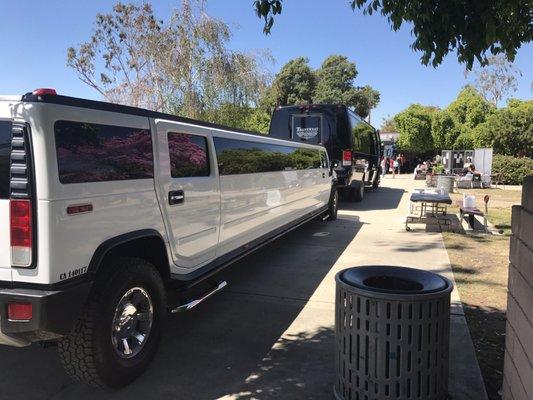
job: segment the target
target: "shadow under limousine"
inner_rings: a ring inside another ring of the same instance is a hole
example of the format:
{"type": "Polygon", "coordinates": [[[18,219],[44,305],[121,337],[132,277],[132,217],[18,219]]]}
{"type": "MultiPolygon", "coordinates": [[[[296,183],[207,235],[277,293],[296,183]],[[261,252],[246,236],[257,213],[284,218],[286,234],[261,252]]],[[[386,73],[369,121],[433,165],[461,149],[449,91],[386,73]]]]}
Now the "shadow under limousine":
{"type": "Polygon", "coordinates": [[[289,393],[310,393],[306,398],[330,398],[333,379],[333,333],[330,327],[323,327],[320,332],[313,332],[292,344],[281,341],[281,346],[271,351],[273,346],[297,317],[317,287],[358,232],[361,226],[356,217],[340,216],[336,222],[313,221],[291,232],[231,266],[221,274],[227,280],[229,287],[187,314],[170,317],[159,351],[147,372],[131,385],[119,391],[93,389],[68,379],[62,370],[54,348],[42,349],[37,345],[22,349],[0,347],[0,383],[2,400],[53,399],[203,399],[215,399],[230,395],[242,399],[292,398],[289,393]],[[262,378],[263,369],[276,370],[275,380],[262,378]],[[318,378],[305,373],[308,369],[318,371],[318,378]]]}
{"type": "Polygon", "coordinates": [[[341,209],[350,210],[371,211],[369,210],[391,210],[397,208],[405,191],[403,188],[380,187],[377,189],[373,189],[367,188],[365,191],[363,200],[360,202],[351,202],[343,197],[339,206],[341,209]]]}

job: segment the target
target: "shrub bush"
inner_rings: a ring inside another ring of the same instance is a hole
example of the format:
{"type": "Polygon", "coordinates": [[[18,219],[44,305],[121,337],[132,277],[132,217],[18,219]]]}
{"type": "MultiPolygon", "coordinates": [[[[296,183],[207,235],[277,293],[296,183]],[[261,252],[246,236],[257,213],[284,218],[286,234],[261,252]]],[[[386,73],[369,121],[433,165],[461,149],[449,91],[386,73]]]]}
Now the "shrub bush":
{"type": "Polygon", "coordinates": [[[500,109],[488,118],[486,122],[477,126],[474,130],[474,145],[480,147],[493,147],[495,153],[514,156],[520,156],[533,157],[533,101],[511,100],[508,107],[500,109]]]}
{"type": "Polygon", "coordinates": [[[501,183],[515,185],[522,184],[523,179],[528,175],[533,175],[533,159],[526,157],[519,158],[511,156],[499,155],[494,155],[492,169],[493,174],[501,173],[501,183]]]}

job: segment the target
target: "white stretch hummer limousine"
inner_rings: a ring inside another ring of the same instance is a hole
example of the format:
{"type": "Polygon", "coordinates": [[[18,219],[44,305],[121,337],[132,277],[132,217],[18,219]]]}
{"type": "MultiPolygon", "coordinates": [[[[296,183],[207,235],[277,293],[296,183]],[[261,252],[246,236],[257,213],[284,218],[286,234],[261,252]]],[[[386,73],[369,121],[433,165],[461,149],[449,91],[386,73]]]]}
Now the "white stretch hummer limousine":
{"type": "Polygon", "coordinates": [[[312,218],[336,219],[338,201],[333,170],[323,147],[271,138],[216,125],[132,107],[57,95],[53,89],[39,89],[22,96],[0,96],[0,345],[23,346],[36,342],[57,341],[61,360],[68,374],[91,385],[117,387],[125,385],[141,374],[154,355],[167,313],[188,310],[227,284],[212,278],[222,268],[312,218]]]}

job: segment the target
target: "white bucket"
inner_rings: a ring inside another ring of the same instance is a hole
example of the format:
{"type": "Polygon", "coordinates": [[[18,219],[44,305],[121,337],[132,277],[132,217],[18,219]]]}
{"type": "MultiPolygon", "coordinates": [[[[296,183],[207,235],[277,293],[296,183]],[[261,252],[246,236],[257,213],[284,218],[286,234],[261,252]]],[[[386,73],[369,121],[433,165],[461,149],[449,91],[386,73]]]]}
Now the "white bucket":
{"type": "Polygon", "coordinates": [[[476,199],[474,195],[469,195],[463,194],[463,207],[468,208],[475,208],[476,206],[476,199]]]}

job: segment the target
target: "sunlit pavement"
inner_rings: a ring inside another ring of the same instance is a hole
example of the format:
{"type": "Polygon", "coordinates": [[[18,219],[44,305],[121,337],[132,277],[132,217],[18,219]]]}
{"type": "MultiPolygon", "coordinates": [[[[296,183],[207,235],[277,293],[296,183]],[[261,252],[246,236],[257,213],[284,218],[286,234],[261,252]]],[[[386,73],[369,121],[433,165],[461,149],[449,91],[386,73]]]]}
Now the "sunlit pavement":
{"type": "MultiPolygon", "coordinates": [[[[404,230],[403,219],[408,207],[408,192],[424,183],[405,175],[393,179],[388,175],[379,190],[366,192],[363,203],[341,203],[338,220],[334,222],[311,222],[235,264],[223,273],[230,287],[188,314],[170,318],[159,352],[149,370],[135,383],[119,391],[107,391],[89,388],[69,380],[63,372],[54,348],[41,349],[38,345],[22,349],[0,348],[0,396],[1,400],[50,399],[275,399],[331,399],[334,375],[333,356],[335,274],[346,267],[369,264],[403,265],[435,271],[454,279],[440,233],[427,233],[422,226],[409,233],[404,230]]],[[[486,396],[458,296],[454,290],[453,299],[450,363],[450,392],[454,399],[484,400],[486,396]]]]}

